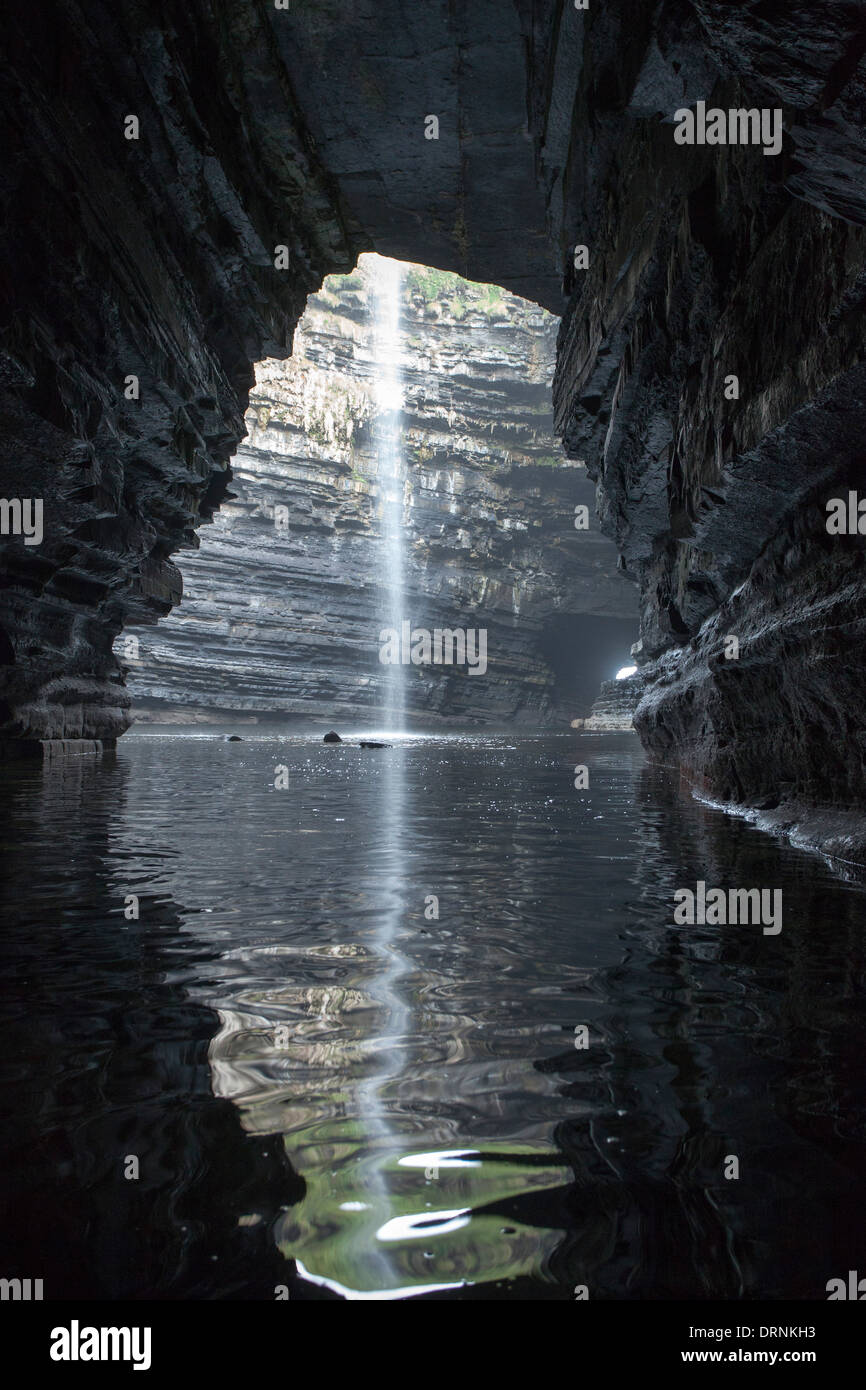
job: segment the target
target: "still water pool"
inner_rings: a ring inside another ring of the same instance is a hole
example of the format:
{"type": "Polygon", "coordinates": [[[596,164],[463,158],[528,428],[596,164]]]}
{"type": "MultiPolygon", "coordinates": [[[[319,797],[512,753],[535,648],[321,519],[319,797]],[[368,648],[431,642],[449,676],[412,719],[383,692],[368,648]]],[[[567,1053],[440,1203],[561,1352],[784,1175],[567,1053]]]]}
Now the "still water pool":
{"type": "Polygon", "coordinates": [[[328,746],[300,738],[129,735],[112,755],[4,768],[1,1078],[3,1275],[44,1279],[45,1297],[212,1299],[406,1298],[594,1298],[826,1298],[826,1282],[864,1263],[864,891],[822,862],[692,799],[669,773],[648,767],[633,736],[573,736],[406,739],[386,750],[328,746]],[[674,925],[674,892],[702,880],[716,886],[781,888],[785,925],[772,937],[756,926],[674,925]],[[588,766],[590,787],[575,790],[575,764],[588,766]]]}

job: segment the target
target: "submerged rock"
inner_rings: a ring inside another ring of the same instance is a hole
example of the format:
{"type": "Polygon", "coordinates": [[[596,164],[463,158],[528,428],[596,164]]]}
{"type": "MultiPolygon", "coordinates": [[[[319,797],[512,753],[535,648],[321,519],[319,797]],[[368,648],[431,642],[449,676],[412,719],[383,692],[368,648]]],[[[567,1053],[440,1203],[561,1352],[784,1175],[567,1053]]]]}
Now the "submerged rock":
{"type": "Polygon", "coordinates": [[[382,748],[391,748],[393,745],[372,741],[361,741],[359,745],[362,748],[373,748],[377,749],[382,748]]]}
{"type": "Polygon", "coordinates": [[[231,742],[239,741],[243,741],[241,736],[233,735],[227,736],[226,741],[231,742]]]}
{"type": "Polygon", "coordinates": [[[322,742],[329,743],[342,743],[342,738],[333,730],[326,733],[322,742]]]}

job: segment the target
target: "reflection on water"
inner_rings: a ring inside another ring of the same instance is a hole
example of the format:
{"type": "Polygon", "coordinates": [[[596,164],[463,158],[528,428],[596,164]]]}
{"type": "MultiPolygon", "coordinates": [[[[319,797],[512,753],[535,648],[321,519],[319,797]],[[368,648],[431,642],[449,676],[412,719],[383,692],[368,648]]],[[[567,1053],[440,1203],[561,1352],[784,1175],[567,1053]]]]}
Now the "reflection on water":
{"type": "Polygon", "coordinates": [[[4,769],[2,1007],[0,1011],[4,1276],[44,1277],[46,1297],[272,1298],[282,1284],[296,1297],[570,1298],[585,1283],[592,1298],[825,1297],[825,1281],[863,1263],[862,888],[836,878],[825,865],[691,800],[663,773],[647,768],[631,737],[403,741],[382,751],[262,738],[229,745],[214,738],[127,738],[115,758],[4,769]],[[758,927],[673,926],[673,891],[702,879],[719,886],[781,886],[785,905],[783,934],[766,938],[758,927]],[[590,765],[590,790],[573,789],[575,763],[590,765]],[[289,789],[274,787],[276,765],[289,765],[289,789]],[[740,1179],[724,1179],[727,1156],[739,1157],[740,1179]],[[123,915],[128,894],[140,898],[138,921],[123,915]],[[123,1177],[128,1156],[139,1158],[139,1180],[123,1177]],[[574,1047],[579,1024],[590,1028],[589,1049],[574,1047]]]}

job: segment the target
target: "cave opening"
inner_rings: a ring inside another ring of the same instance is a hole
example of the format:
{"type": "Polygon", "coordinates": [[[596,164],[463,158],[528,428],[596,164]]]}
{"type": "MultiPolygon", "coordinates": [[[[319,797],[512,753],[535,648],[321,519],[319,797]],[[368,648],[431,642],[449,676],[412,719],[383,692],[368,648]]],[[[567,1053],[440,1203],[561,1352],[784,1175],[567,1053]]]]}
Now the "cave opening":
{"type": "Polygon", "coordinates": [[[200,548],[181,559],[184,593],[180,605],[154,628],[127,630],[117,645],[122,655],[134,635],[135,659],[127,664],[135,716],[141,723],[287,722],[300,728],[339,725],[397,733],[475,727],[564,727],[589,713],[601,687],[627,659],[637,635],[635,591],[617,571],[615,549],[598,528],[593,485],[582,461],[568,458],[554,434],[551,395],[559,320],[549,311],[496,285],[471,282],[452,272],[364,253],[349,274],[328,276],[306,304],[289,357],[259,362],[227,495],[200,534],[200,548]]]}
{"type": "MultiPolygon", "coordinates": [[[[0,184],[0,432],[3,438],[0,556],[0,752],[4,802],[0,1150],[4,1298],[62,1301],[79,1332],[90,1301],[214,1301],[209,1337],[173,1327],[199,1377],[224,1354],[224,1303],[401,1299],[593,1302],[589,1347],[611,1361],[602,1302],[622,1325],[646,1301],[656,1352],[669,1314],[672,1359],[772,1359],[754,1332],[815,1333],[820,1303],[862,1294],[864,971],[866,538],[859,530],[866,400],[866,50],[860,6],[776,0],[590,0],[258,1],[58,0],[8,8],[0,97],[9,134],[0,184]],[[745,1348],[687,1352],[681,1306],[699,1300],[698,1335],[736,1331],[745,1348]],[[809,1328],[784,1313],[807,1301],[809,1328]]],[[[644,1358],[647,1338],[615,1342],[616,1363],[644,1358]]]]}

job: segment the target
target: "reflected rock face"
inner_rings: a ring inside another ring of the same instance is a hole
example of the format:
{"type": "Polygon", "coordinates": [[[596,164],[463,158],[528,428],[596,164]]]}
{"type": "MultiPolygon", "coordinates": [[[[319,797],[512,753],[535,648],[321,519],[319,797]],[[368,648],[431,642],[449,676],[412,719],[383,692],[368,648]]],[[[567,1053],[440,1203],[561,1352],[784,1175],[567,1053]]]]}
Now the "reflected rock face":
{"type": "Polygon", "coordinates": [[[19,1268],[40,1268],[51,1297],[274,1299],[274,1287],[298,1279],[317,1296],[385,1297],[449,1290],[454,1297],[566,1297],[585,1284],[594,1298],[823,1298],[829,1276],[854,1267],[862,1243],[862,889],[740,820],[698,803],[666,770],[646,766],[635,738],[582,737],[411,740],[373,759],[347,746],[337,761],[356,775],[335,778],[334,750],[317,743],[281,744],[303,796],[291,810],[270,785],[277,739],[244,742],[243,762],[221,739],[131,738],[108,760],[80,757],[2,769],[7,828],[0,847],[6,888],[0,958],[4,1106],[14,1119],[0,1134],[6,1191],[1,1214],[4,1248],[19,1268]],[[677,922],[676,892],[703,879],[713,885],[771,884],[784,895],[784,930],[771,938],[753,923],[677,922]],[[573,741],[595,773],[592,795],[573,789],[573,741]],[[728,1154],[748,1154],[748,1182],[726,1182],[723,1164],[728,1154]],[[140,1158],[140,1182],[118,1189],[127,1155],[140,1158]],[[808,1221],[789,1221],[805,1182],[810,1194],[808,1221]],[[232,816],[222,793],[232,779],[232,816]]]}

